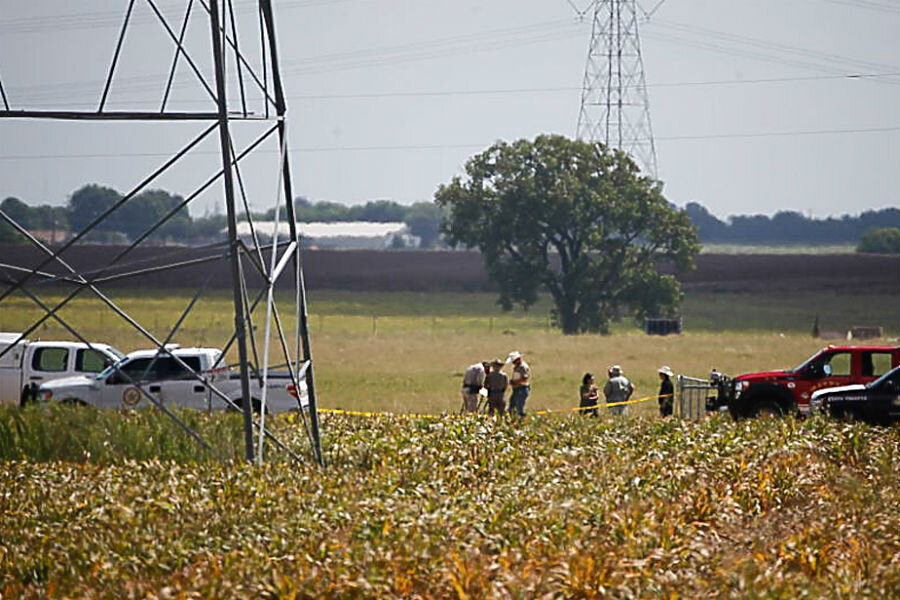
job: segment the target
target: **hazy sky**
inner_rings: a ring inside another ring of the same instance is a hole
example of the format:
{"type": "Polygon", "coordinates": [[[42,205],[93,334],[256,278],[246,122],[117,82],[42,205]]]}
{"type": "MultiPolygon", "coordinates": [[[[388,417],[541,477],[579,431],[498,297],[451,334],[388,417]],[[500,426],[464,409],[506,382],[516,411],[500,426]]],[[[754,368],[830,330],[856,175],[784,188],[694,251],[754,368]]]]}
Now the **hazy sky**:
{"type": "MultiPolygon", "coordinates": [[[[681,206],[696,200],[720,216],[794,209],[819,218],[900,204],[900,0],[666,0],[640,28],[660,176],[669,200],[681,206]]],[[[381,198],[407,203],[431,199],[436,188],[461,172],[467,158],[495,142],[554,132],[574,137],[591,20],[579,21],[567,0],[274,0],[288,106],[295,195],[350,204],[381,198]]],[[[128,1],[0,0],[0,77],[12,108],[96,108],[128,1]]],[[[78,186],[92,181],[126,191],[204,127],[200,124],[157,125],[54,123],[4,119],[0,124],[0,198],[13,195],[33,204],[62,204],[78,186]]],[[[158,108],[171,58],[171,46],[145,0],[137,0],[108,104],[109,108],[158,108]]],[[[189,161],[154,184],[185,196],[217,168],[216,139],[213,135],[189,161]]],[[[253,209],[269,208],[274,202],[277,145],[273,142],[243,169],[253,209]]],[[[209,110],[209,104],[186,63],[181,62],[171,100],[172,108],[209,110]]],[[[260,61],[253,1],[235,1],[236,17],[249,63],[260,61]]],[[[186,34],[199,70],[209,75],[209,26],[196,13],[186,34]]],[[[188,0],[155,0],[177,30],[188,0]]],[[[215,187],[190,206],[197,216],[222,200],[215,187]]],[[[262,124],[235,124],[238,145],[265,129],[262,124]]],[[[644,7],[651,10],[659,0],[645,0],[644,7]]],[[[231,107],[240,106],[233,92],[231,107]]]]}

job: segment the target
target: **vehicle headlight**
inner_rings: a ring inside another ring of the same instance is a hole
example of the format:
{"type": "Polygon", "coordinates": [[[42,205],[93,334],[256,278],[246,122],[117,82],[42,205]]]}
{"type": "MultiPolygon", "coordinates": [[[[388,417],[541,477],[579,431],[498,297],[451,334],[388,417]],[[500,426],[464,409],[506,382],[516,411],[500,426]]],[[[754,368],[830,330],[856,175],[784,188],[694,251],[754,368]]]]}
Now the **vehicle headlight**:
{"type": "Polygon", "coordinates": [[[736,399],[747,386],[747,382],[739,381],[734,383],[734,395],[736,399]]]}
{"type": "Polygon", "coordinates": [[[810,413],[821,411],[823,407],[823,401],[822,397],[815,397],[815,396],[810,399],[809,405],[810,409],[810,413]]]}

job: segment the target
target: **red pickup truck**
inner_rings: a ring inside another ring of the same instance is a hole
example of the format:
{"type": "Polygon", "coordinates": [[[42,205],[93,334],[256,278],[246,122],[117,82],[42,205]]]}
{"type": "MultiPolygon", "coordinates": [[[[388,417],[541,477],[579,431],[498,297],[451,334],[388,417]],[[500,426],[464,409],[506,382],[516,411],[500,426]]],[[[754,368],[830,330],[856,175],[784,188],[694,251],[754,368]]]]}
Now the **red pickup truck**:
{"type": "Polygon", "coordinates": [[[808,414],[810,398],[813,392],[823,388],[867,383],[874,380],[900,364],[900,346],[838,346],[830,345],[816,353],[799,366],[793,369],[743,374],[730,379],[726,377],[715,377],[714,382],[718,388],[717,396],[708,406],[709,410],[726,406],[734,418],[741,418],[765,415],[808,414]]]}

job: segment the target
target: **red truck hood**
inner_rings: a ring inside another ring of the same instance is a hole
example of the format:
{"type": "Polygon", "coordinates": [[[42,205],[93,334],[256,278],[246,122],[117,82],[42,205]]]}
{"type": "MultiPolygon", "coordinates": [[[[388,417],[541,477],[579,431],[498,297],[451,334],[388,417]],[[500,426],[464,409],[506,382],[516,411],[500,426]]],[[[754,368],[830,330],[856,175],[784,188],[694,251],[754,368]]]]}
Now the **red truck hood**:
{"type": "Polygon", "coordinates": [[[776,370],[774,371],[759,372],[739,375],[734,377],[733,380],[742,382],[745,381],[759,380],[782,379],[794,376],[792,370],[776,370]]]}

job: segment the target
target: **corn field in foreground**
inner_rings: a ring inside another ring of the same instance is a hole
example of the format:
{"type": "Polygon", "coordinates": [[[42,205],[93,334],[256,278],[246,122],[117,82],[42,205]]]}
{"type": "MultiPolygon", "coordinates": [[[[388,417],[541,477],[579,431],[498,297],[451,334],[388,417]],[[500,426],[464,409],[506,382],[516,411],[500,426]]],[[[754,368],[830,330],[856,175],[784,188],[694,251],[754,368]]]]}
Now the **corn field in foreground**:
{"type": "MultiPolygon", "coordinates": [[[[0,595],[4,598],[215,598],[398,597],[473,598],[595,597],[878,598],[900,595],[900,437],[898,431],[818,419],[735,422],[719,417],[696,423],[638,417],[619,421],[578,417],[529,418],[522,422],[450,417],[420,420],[329,416],[322,421],[328,469],[276,460],[262,467],[200,455],[192,444],[181,444],[153,412],[131,415],[57,409],[0,412],[0,595]]],[[[226,448],[239,446],[240,422],[228,415],[194,417],[192,424],[226,448]]],[[[288,418],[274,424],[296,448],[305,448],[302,430],[288,418]]]]}

